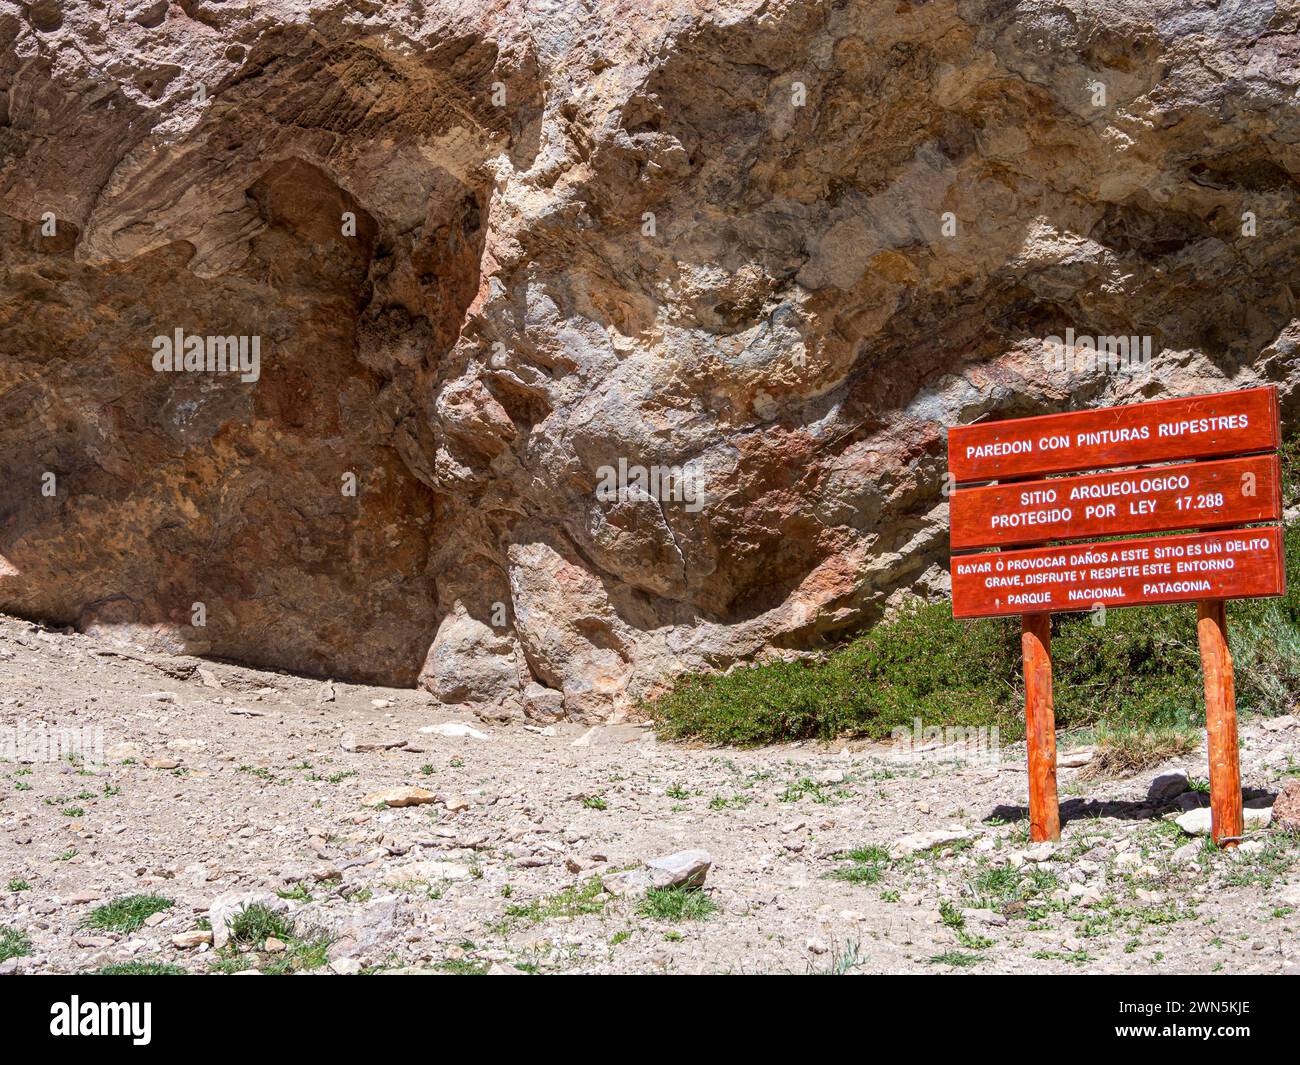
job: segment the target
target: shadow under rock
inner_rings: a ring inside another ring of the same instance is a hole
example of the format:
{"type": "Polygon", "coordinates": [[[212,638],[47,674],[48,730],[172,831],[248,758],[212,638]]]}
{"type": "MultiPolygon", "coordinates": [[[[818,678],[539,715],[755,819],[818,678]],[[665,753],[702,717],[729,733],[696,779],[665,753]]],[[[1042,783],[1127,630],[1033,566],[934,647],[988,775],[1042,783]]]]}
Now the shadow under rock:
{"type": "MultiPolygon", "coordinates": [[[[1070,821],[1109,819],[1129,821],[1157,819],[1172,811],[1185,812],[1210,805],[1210,795],[1206,792],[1187,789],[1171,793],[1167,784],[1168,774],[1153,780],[1145,800],[1103,800],[1088,798],[1073,798],[1060,803],[1060,819],[1062,826],[1070,821]]],[[[1028,818],[1028,808],[1024,806],[998,805],[986,817],[985,822],[996,819],[1006,822],[1019,822],[1028,818]]],[[[1272,806],[1276,792],[1255,788],[1242,788],[1243,805],[1254,808],[1266,808],[1272,806]]]]}

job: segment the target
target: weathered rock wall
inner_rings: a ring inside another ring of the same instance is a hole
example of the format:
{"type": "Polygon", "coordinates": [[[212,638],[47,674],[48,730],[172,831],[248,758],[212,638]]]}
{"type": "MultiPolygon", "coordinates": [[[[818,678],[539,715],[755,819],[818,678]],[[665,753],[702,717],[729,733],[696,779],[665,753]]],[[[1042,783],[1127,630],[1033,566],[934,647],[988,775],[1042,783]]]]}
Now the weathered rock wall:
{"type": "Polygon", "coordinates": [[[0,3],[0,606],[143,642],[313,672],[429,687],[441,698],[501,714],[610,714],[686,669],[719,668],[757,654],[803,650],[876,619],[895,595],[945,587],[944,430],[955,422],[1277,381],[1288,423],[1295,418],[1300,154],[1300,8],[1294,0],[1037,2],[401,3],[289,0],[254,3],[0,3]],[[262,337],[261,376],[154,372],[150,342],[174,331],[262,337]],[[1060,359],[1046,339],[1067,331],[1151,338],[1151,362],[1119,369],[1060,359]]]}

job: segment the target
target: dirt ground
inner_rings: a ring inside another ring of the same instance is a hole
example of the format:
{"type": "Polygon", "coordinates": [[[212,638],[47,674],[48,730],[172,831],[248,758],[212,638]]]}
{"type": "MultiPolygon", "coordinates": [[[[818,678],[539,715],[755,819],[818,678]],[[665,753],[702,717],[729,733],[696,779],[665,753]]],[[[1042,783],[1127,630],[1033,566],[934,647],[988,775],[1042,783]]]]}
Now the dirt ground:
{"type": "MultiPolygon", "coordinates": [[[[1172,822],[1183,810],[1204,805],[1205,748],[1129,780],[1081,783],[1076,767],[1060,770],[1064,832],[1060,846],[1028,845],[1022,746],[971,763],[937,756],[903,759],[887,746],[790,745],[743,752],[660,744],[645,726],[492,725],[436,707],[427,693],[320,681],[193,659],[132,655],[85,637],[0,617],[0,739],[21,750],[39,726],[102,731],[103,765],[73,758],[0,761],[0,973],[81,972],[129,962],[174,964],[190,972],[698,973],[739,972],[1295,972],[1300,965],[1300,848],[1294,837],[1261,827],[1236,854],[1211,853],[1172,822]],[[601,878],[660,855],[703,848],[712,860],[703,892],[608,894],[601,878]],[[212,946],[210,928],[252,901],[279,913],[289,929],[247,946],[212,946]],[[159,896],[143,925],[115,927],[99,908],[122,896],[159,896]],[[393,809],[363,799],[404,785],[432,791],[436,801],[393,809]],[[1166,782],[1148,799],[1154,778],[1182,769],[1191,783],[1166,782]],[[428,731],[462,721],[483,737],[428,731]]],[[[1243,780],[1261,809],[1300,768],[1300,729],[1290,717],[1243,724],[1243,780]]]]}

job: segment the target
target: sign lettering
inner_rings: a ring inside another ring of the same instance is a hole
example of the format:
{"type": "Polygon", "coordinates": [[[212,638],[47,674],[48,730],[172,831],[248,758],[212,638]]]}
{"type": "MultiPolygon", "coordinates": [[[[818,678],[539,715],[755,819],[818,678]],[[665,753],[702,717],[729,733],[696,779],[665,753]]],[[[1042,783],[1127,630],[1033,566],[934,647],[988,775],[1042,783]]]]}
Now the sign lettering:
{"type": "Polygon", "coordinates": [[[1268,387],[1232,392],[957,427],[949,430],[949,468],[958,483],[997,480],[1168,461],[1221,457],[1237,454],[1276,450],[1279,445],[1277,391],[1268,387]]]}
{"type": "Polygon", "coordinates": [[[957,556],[952,561],[954,616],[963,618],[1068,610],[1086,611],[1099,603],[1111,608],[1209,599],[1272,596],[1284,593],[1281,531],[1275,527],[957,556]]]}
{"type": "Polygon", "coordinates": [[[1216,527],[1277,520],[1282,516],[1280,462],[1275,454],[1245,458],[1142,469],[1135,471],[1060,478],[957,490],[950,496],[951,544],[954,549],[1039,543],[1047,541],[1103,537],[1109,535],[1216,527]]]}

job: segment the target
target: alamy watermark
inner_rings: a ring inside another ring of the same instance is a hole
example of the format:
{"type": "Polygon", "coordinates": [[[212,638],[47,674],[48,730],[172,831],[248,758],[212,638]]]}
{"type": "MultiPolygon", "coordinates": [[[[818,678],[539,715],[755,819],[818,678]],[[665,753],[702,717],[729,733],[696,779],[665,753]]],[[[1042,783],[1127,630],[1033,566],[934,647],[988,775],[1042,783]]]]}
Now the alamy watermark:
{"type": "Polygon", "coordinates": [[[938,761],[956,761],[971,764],[998,764],[1001,759],[1000,733],[998,726],[925,726],[918,716],[911,727],[900,726],[891,731],[892,750],[891,757],[905,762],[938,761]]]}
{"type": "Polygon", "coordinates": [[[77,995],[72,995],[68,1001],[56,1001],[50,1007],[49,1034],[56,1037],[130,1037],[133,1045],[144,1046],[151,1044],[151,1002],[123,1001],[106,1002],[84,1001],[77,995]]]}
{"type": "Polygon", "coordinates": [[[256,382],[260,376],[260,336],[211,335],[207,336],[187,335],[178,326],[171,336],[161,335],[153,337],[152,346],[154,353],[152,364],[156,372],[180,372],[239,373],[241,381],[247,383],[256,382]]]}
{"type": "Polygon", "coordinates": [[[1044,339],[1047,346],[1045,357],[1049,370],[1076,373],[1092,372],[1097,370],[1132,373],[1149,365],[1152,358],[1152,337],[1148,335],[1115,336],[1107,335],[1101,336],[1077,335],[1073,327],[1068,327],[1063,338],[1053,335],[1044,339]]]}
{"type": "Polygon", "coordinates": [[[103,728],[84,726],[76,727],[48,726],[40,722],[31,727],[20,719],[17,724],[0,726],[0,761],[27,763],[73,761],[92,766],[104,765],[103,728]]]}
{"type": "Polygon", "coordinates": [[[603,465],[597,469],[596,498],[602,502],[614,502],[640,498],[649,498],[660,502],[683,503],[686,511],[696,513],[704,506],[705,498],[699,478],[677,466],[653,466],[629,465],[627,458],[619,458],[617,466],[603,465]]]}

